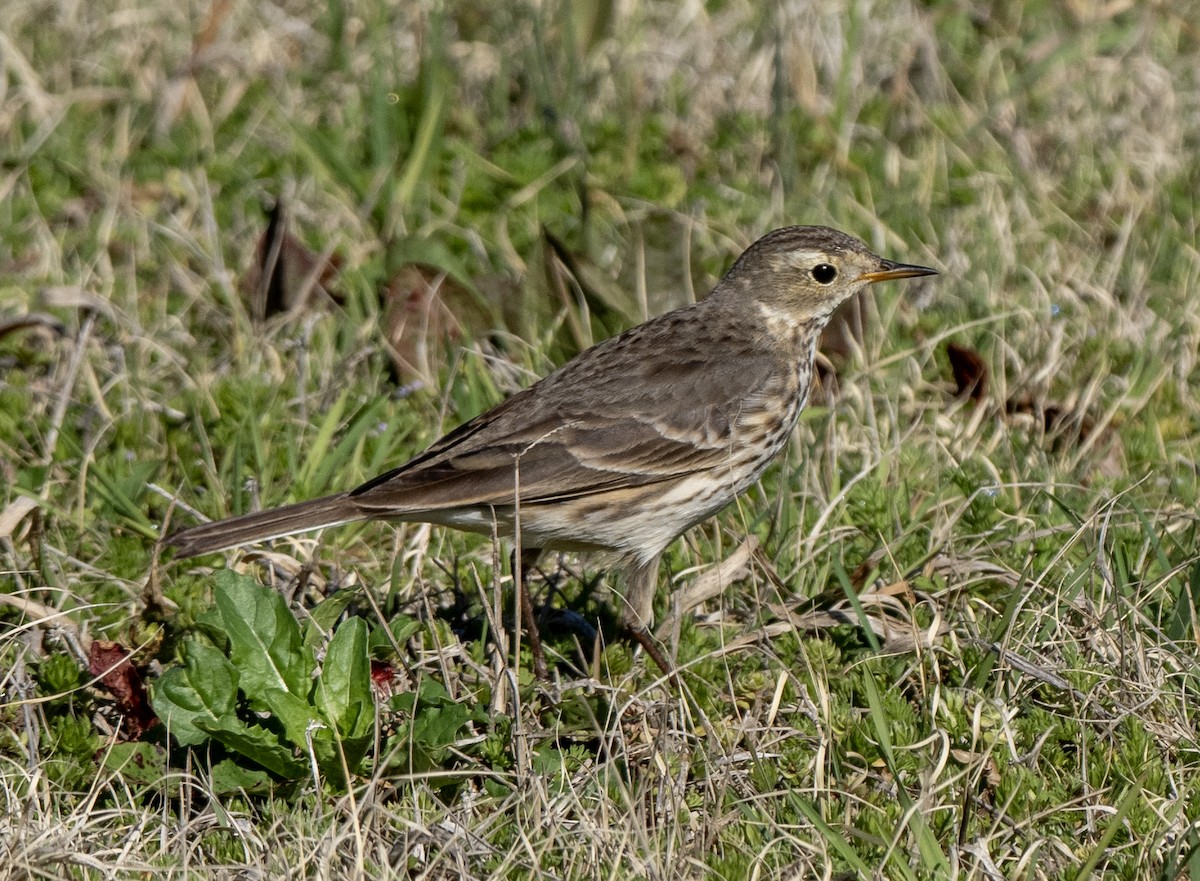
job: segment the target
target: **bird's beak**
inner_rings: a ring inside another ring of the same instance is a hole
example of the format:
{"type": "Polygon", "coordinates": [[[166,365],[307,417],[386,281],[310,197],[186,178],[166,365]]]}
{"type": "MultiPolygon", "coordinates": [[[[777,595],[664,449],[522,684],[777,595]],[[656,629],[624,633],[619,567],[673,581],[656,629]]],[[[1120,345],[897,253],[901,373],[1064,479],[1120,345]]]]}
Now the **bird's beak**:
{"type": "Polygon", "coordinates": [[[859,279],[871,283],[914,277],[933,275],[939,274],[937,270],[917,265],[900,263],[887,260],[880,260],[881,268],[875,271],[864,273],[859,279]]]}

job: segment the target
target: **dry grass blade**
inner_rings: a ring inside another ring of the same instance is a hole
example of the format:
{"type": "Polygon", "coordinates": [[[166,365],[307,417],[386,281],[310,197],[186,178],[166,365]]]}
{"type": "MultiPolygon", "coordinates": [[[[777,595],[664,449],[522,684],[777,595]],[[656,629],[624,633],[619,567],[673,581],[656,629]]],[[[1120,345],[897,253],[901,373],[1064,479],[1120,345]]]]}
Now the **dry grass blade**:
{"type": "Polygon", "coordinates": [[[907,653],[932,647],[950,631],[950,625],[939,615],[930,627],[921,628],[912,616],[911,587],[907,582],[874,586],[857,595],[865,615],[861,617],[847,598],[818,607],[810,607],[803,610],[771,603],[767,607],[779,620],[769,623],[755,633],[750,633],[729,642],[721,654],[739,651],[763,640],[794,632],[817,632],[844,625],[859,627],[865,623],[879,639],[882,650],[891,653],[907,653]]]}
{"type": "Polygon", "coordinates": [[[660,627],[663,632],[669,629],[677,631],[679,621],[701,605],[720,595],[732,585],[746,578],[750,573],[750,563],[759,547],[758,538],[748,535],[731,554],[722,561],[703,572],[683,588],[673,592],[671,611],[660,627]]]}
{"type": "Polygon", "coordinates": [[[35,329],[59,337],[65,336],[67,331],[64,325],[52,315],[38,312],[31,312],[13,318],[0,321],[0,339],[23,330],[35,329]]]}

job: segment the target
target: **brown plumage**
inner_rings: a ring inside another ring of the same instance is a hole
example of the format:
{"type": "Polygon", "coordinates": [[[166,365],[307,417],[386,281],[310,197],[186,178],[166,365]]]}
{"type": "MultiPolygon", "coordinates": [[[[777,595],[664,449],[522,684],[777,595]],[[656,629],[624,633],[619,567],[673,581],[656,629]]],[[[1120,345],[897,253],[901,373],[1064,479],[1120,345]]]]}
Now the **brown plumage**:
{"type": "MultiPolygon", "coordinates": [[[[859,240],[830,228],[797,226],[777,230],[754,242],[704,300],[653,319],[594,346],[538,382],[450,432],[412,460],[348,492],[185,529],[166,539],[183,556],[193,556],[328,526],[372,518],[435,523],[487,534],[512,534],[519,508],[522,547],[530,560],[542,548],[615,553],[627,573],[621,621],[666,671],[670,668],[648,635],[657,560],[669,542],[718,511],[753,483],[786,442],[808,395],[816,341],[837,305],[872,282],[934,274],[933,269],[888,261],[873,254],[859,240]]],[[[540,667],[540,646],[530,633],[540,667]]]]}

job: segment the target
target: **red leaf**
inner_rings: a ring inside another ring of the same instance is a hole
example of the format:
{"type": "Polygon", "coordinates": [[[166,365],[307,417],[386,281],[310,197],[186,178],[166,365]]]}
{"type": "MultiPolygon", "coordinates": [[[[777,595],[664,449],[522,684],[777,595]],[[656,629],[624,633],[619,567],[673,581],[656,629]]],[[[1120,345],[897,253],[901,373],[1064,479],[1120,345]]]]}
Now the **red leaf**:
{"type": "Polygon", "coordinates": [[[123,718],[128,739],[135,740],[156,723],[157,719],[149,704],[148,695],[141,674],[129,660],[130,654],[125,648],[114,642],[95,640],[89,650],[88,670],[90,675],[100,677],[99,684],[112,695],[123,718]]]}

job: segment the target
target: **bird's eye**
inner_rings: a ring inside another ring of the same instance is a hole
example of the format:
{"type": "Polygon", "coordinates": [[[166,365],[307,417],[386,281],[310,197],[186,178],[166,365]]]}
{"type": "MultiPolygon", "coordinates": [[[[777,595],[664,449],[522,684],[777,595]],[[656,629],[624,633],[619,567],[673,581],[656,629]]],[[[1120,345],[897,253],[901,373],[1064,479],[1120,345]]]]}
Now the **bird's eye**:
{"type": "Polygon", "coordinates": [[[822,285],[827,285],[833,282],[837,275],[837,269],[833,266],[827,263],[822,263],[815,266],[811,271],[812,278],[822,285]]]}

